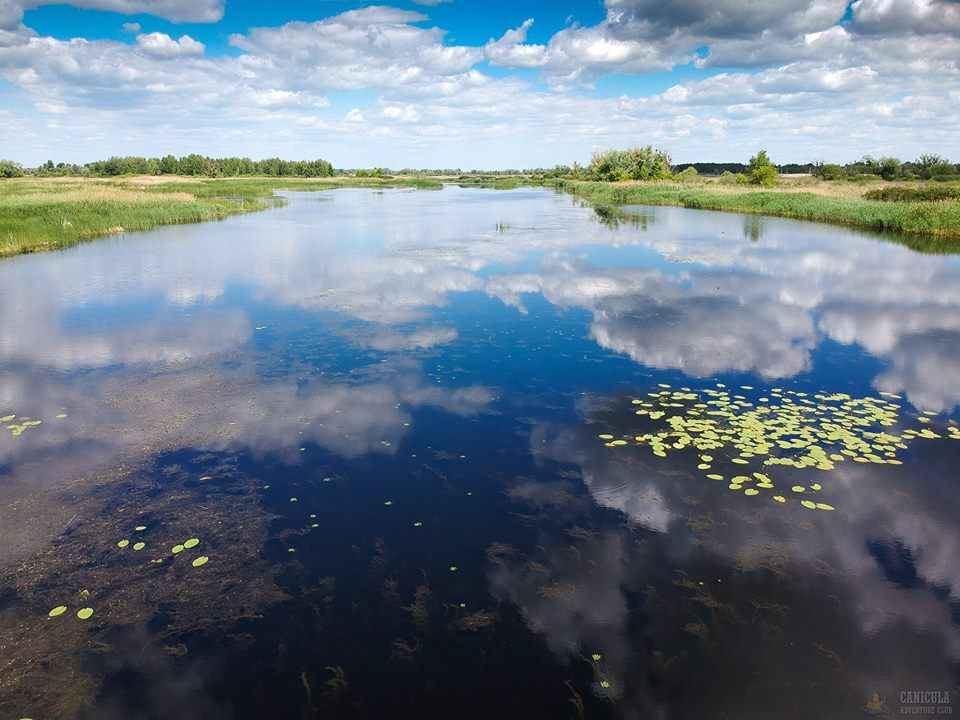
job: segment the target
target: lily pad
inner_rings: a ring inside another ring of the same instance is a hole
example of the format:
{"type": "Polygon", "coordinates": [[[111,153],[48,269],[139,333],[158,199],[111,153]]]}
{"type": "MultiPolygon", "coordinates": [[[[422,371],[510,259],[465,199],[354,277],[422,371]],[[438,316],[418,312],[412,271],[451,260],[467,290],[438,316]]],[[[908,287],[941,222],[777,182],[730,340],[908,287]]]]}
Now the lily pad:
{"type": "Polygon", "coordinates": [[[117,546],[121,548],[126,548],[130,543],[129,539],[125,539],[118,542],[117,546]]]}
{"type": "Polygon", "coordinates": [[[132,546],[135,551],[139,551],[145,548],[145,544],[146,543],[142,542],[138,542],[132,546]]]}
{"type": "Polygon", "coordinates": [[[190,538],[182,544],[185,549],[192,549],[200,544],[200,540],[197,538],[190,538]]]}
{"type": "Polygon", "coordinates": [[[171,551],[173,554],[177,554],[181,552],[185,549],[183,544],[179,544],[172,547],[171,551]]]}
{"type": "Polygon", "coordinates": [[[86,620],[90,618],[94,613],[94,609],[87,607],[80,609],[77,613],[77,617],[82,620],[86,620]]]}
{"type": "Polygon", "coordinates": [[[196,568],[204,565],[209,561],[209,557],[205,556],[201,556],[193,560],[192,566],[196,568]]]}
{"type": "Polygon", "coordinates": [[[48,616],[52,618],[62,615],[67,611],[67,607],[62,605],[56,607],[49,611],[48,616]]]}

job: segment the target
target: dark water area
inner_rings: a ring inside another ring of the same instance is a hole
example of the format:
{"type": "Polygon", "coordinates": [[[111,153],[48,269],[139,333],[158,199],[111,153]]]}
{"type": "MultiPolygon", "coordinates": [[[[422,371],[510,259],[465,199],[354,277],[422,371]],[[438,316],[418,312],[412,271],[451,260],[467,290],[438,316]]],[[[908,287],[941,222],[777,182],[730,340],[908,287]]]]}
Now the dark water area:
{"type": "Polygon", "coordinates": [[[498,191],[447,186],[441,191],[351,190],[286,195],[288,205],[265,213],[108,239],[66,251],[0,261],[0,600],[0,718],[238,718],[848,718],[960,713],[960,415],[960,258],[919,254],[885,238],[810,223],[668,208],[600,214],[543,188],[498,191]]]}

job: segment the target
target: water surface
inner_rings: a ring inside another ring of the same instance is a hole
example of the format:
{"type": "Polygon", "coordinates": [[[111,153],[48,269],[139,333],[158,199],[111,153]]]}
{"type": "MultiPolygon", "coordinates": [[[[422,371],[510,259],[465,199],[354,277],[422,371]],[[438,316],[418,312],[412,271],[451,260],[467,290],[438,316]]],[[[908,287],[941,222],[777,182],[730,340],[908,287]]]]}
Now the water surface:
{"type": "Polygon", "coordinates": [[[43,718],[585,718],[781,718],[899,716],[904,690],[955,691],[960,677],[960,541],[957,409],[960,398],[960,262],[953,257],[918,254],[888,239],[811,223],[668,208],[598,214],[546,189],[494,191],[448,187],[441,191],[359,190],[289,194],[285,208],[208,224],[168,228],[0,262],[0,417],[13,415],[0,434],[0,716],[43,718]],[[729,443],[711,452],[671,446],[659,455],[635,438],[663,432],[670,417],[719,398],[723,427],[763,406],[809,413],[819,442],[853,423],[855,404],[831,414],[846,402],[887,409],[895,421],[861,431],[896,436],[900,445],[871,461],[846,455],[829,469],[761,464],[795,452],[779,445],[739,467],[729,443]],[[761,479],[729,480],[760,468],[773,486],[747,494],[761,479]],[[666,405],[663,417],[635,414],[645,403],[666,405]],[[200,545],[171,552],[192,537],[200,545]]]}

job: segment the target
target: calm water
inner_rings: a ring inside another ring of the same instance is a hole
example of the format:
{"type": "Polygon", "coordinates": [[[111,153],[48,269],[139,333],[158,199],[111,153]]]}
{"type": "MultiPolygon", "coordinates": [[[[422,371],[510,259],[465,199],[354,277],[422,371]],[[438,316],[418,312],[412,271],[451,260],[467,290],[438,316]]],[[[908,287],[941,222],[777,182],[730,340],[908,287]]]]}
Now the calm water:
{"type": "Polygon", "coordinates": [[[960,263],[844,229],[781,220],[663,208],[636,208],[628,215],[602,218],[564,196],[533,188],[501,192],[448,187],[441,191],[355,190],[289,195],[286,208],[212,224],[174,227],[0,263],[0,416],[15,415],[0,431],[0,718],[846,718],[903,715],[902,691],[947,691],[955,714],[960,673],[960,440],[954,437],[960,393],[960,263]],[[731,427],[749,412],[763,427],[787,429],[767,452],[694,448],[671,436],[664,453],[634,438],[672,430],[670,417],[705,420],[713,406],[716,427],[731,427]],[[896,436],[888,455],[874,448],[799,467],[762,463],[790,455],[799,430],[781,419],[797,407],[814,423],[806,441],[833,442],[869,407],[861,431],[896,436]]]}

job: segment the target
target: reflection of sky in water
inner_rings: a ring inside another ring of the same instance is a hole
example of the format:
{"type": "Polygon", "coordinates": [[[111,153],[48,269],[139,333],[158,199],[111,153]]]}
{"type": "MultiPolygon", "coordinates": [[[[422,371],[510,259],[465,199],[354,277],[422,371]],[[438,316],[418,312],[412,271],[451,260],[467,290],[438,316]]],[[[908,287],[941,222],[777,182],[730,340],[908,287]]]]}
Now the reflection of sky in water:
{"type": "Polygon", "coordinates": [[[785,686],[797,674],[832,685],[810,706],[826,713],[843,698],[855,710],[873,689],[952,686],[951,664],[960,660],[957,489],[947,481],[958,450],[929,444],[900,469],[841,466],[828,481],[842,513],[797,520],[764,504],[751,511],[677,462],[604,449],[591,429],[631,393],[665,379],[696,385],[718,378],[858,394],[898,392],[918,409],[952,413],[960,402],[960,265],[952,259],[923,255],[840,228],[657,207],[631,222],[602,222],[564,196],[533,189],[499,192],[447,188],[440,192],[342,190],[321,196],[292,194],[287,208],[217,223],[171,228],[0,263],[0,412],[42,418],[45,424],[16,438],[0,434],[0,513],[18,542],[2,549],[18,562],[52,541],[60,526],[9,509],[36,489],[160,453],[195,447],[211,453],[245,453],[256,468],[279,463],[295,474],[313,473],[319,457],[357,475],[407,463],[459,457],[437,439],[459,436],[476,464],[465,477],[443,475],[445,486],[488,484],[507,494],[510,509],[489,507],[475,519],[515,538],[478,578],[492,598],[513,604],[561,664],[591,668],[579,692],[613,700],[622,717],[725,711],[752,718],[783,709],[784,695],[761,690],[738,698],[722,682],[758,682],[724,669],[713,682],[696,676],[705,663],[739,662],[745,672],[765,663],[769,687],[785,686]],[[706,704],[678,692],[685,682],[701,684],[706,704]],[[520,515],[529,530],[508,530],[520,515]]]}

